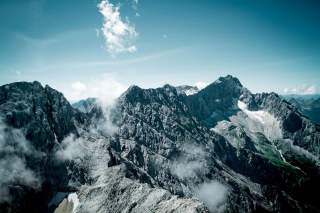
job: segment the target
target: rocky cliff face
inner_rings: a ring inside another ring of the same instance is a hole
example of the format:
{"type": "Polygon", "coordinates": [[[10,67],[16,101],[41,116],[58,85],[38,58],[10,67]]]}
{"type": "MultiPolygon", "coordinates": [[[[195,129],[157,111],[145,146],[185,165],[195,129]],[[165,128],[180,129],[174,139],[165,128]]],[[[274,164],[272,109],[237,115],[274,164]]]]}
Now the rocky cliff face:
{"type": "Polygon", "coordinates": [[[302,114],[296,107],[280,97],[274,93],[267,94],[264,93],[260,94],[256,94],[250,102],[252,105],[256,105],[259,109],[263,109],[269,112],[277,118],[280,122],[280,127],[283,133],[284,138],[292,139],[294,145],[296,145],[305,149],[317,156],[319,156],[320,152],[319,148],[320,142],[320,127],[318,124],[314,123],[302,114]]]}
{"type": "Polygon", "coordinates": [[[1,175],[11,177],[1,184],[1,191],[6,193],[7,202],[1,203],[1,212],[46,212],[48,200],[54,191],[58,191],[65,188],[68,179],[66,166],[55,159],[54,153],[57,146],[67,135],[72,134],[78,135],[77,126],[85,122],[85,117],[71,106],[62,94],[53,89],[48,86],[42,87],[40,83],[36,82],[31,83],[22,82],[5,85],[0,87],[0,112],[1,122],[3,127],[1,145],[1,153],[0,158],[1,164],[7,164],[2,169],[1,175]],[[28,179],[32,179],[31,184],[28,179]]]}
{"type": "MultiPolygon", "coordinates": [[[[188,96],[176,88],[169,85],[155,89],[143,89],[133,85],[117,100],[115,105],[106,109],[92,102],[88,103],[75,104],[82,112],[71,107],[62,94],[48,87],[43,88],[39,83],[18,83],[2,86],[0,90],[0,112],[7,129],[19,130],[34,149],[44,155],[37,160],[24,153],[22,158],[26,169],[36,177],[42,177],[37,187],[30,187],[32,182],[10,181],[1,186],[9,186],[11,195],[20,205],[15,205],[9,200],[2,202],[1,207],[4,212],[22,212],[29,208],[35,212],[40,201],[42,208],[40,212],[53,211],[69,193],[76,192],[78,202],[65,200],[57,210],[65,209],[69,212],[319,212],[320,207],[314,194],[320,189],[318,181],[320,176],[319,163],[319,127],[298,112],[295,107],[275,94],[253,94],[241,85],[239,80],[231,76],[225,76],[198,92],[188,96]],[[19,186],[32,190],[33,198],[29,201],[29,194],[17,193],[10,189],[19,186]]],[[[6,155],[13,155],[6,150],[6,155]]]]}

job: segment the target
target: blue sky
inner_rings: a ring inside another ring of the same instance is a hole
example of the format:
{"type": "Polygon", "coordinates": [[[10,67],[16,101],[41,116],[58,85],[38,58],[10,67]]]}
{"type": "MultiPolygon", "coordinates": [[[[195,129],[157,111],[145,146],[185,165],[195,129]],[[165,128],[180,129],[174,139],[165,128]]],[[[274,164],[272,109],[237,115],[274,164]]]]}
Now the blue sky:
{"type": "Polygon", "coordinates": [[[104,7],[97,7],[102,2],[98,0],[0,0],[0,84],[18,81],[30,81],[37,80],[44,84],[48,84],[65,93],[70,100],[98,94],[100,90],[117,90],[121,91],[129,85],[134,84],[144,87],[157,87],[167,83],[175,85],[186,84],[192,85],[198,82],[212,82],[220,76],[231,74],[239,78],[242,83],[253,92],[272,91],[283,93],[318,93],[320,82],[320,2],[309,0],[241,0],[158,0],[134,0],[104,1],[104,7]],[[107,21],[114,21],[111,17],[116,19],[111,28],[106,25],[107,21]],[[110,31],[115,38],[110,40],[110,31]],[[106,14],[101,14],[105,8],[106,14]],[[97,88],[98,84],[103,88],[97,88]]]}

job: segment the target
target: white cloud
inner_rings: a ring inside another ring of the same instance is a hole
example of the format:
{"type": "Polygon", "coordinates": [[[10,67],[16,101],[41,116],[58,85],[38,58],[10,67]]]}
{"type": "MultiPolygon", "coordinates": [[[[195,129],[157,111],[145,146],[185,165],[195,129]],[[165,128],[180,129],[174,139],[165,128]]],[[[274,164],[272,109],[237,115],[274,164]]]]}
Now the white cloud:
{"type": "Polygon", "coordinates": [[[139,1],[137,0],[133,0],[132,3],[132,7],[135,12],[135,16],[139,17],[140,15],[138,12],[138,5],[139,1]]]}
{"type": "Polygon", "coordinates": [[[87,89],[86,85],[78,81],[73,83],[72,83],[71,87],[75,90],[81,92],[83,92],[87,90],[87,89]]]}
{"type": "Polygon", "coordinates": [[[227,187],[220,183],[216,181],[212,181],[210,182],[201,184],[196,191],[196,197],[205,203],[209,210],[213,212],[224,212],[225,208],[226,200],[228,192],[228,191],[227,187]]]}
{"type": "Polygon", "coordinates": [[[170,168],[172,173],[176,175],[180,178],[183,179],[191,177],[196,177],[197,175],[197,173],[203,173],[201,172],[205,171],[205,162],[201,161],[194,161],[186,162],[185,160],[181,159],[180,160],[173,162],[170,168]]]}
{"type": "Polygon", "coordinates": [[[305,94],[315,94],[317,91],[317,89],[315,85],[314,85],[307,87],[304,91],[305,94]]]}
{"type": "Polygon", "coordinates": [[[77,138],[72,134],[71,134],[62,141],[61,145],[61,149],[56,152],[56,157],[61,160],[75,160],[75,159],[84,157],[87,151],[86,142],[83,138],[77,138]]]}
{"type": "Polygon", "coordinates": [[[304,85],[299,87],[293,88],[285,88],[283,92],[286,94],[290,94],[303,95],[310,95],[318,93],[318,89],[317,89],[316,85],[304,85]]]}
{"type": "Polygon", "coordinates": [[[0,117],[0,172],[1,176],[0,181],[0,203],[5,202],[11,202],[10,186],[23,185],[36,189],[39,189],[41,186],[41,180],[39,176],[27,166],[26,161],[26,156],[40,157],[44,155],[44,153],[41,153],[35,150],[31,143],[28,142],[21,131],[17,129],[13,129],[5,125],[5,124],[0,117]]]}
{"type": "Polygon", "coordinates": [[[5,202],[9,202],[11,201],[11,197],[9,187],[11,185],[23,185],[31,187],[36,189],[40,188],[40,181],[39,179],[33,171],[26,166],[26,163],[24,159],[19,157],[15,155],[11,156],[8,156],[0,160],[0,171],[1,175],[0,188],[0,203],[5,202]]]}
{"type": "Polygon", "coordinates": [[[66,89],[65,89],[64,93],[68,100],[72,102],[87,98],[92,97],[98,98],[102,103],[104,105],[108,105],[112,104],[114,100],[122,94],[128,87],[128,86],[119,82],[109,75],[103,75],[101,78],[97,79],[89,80],[85,83],[78,81],[72,83],[70,87],[66,89]]]}
{"type": "Polygon", "coordinates": [[[106,41],[106,44],[108,52],[113,55],[120,53],[124,53],[127,52],[131,53],[136,51],[137,49],[133,42],[137,38],[138,34],[136,31],[134,26],[130,24],[129,19],[124,20],[122,19],[119,11],[120,7],[115,5],[111,3],[107,0],[103,0],[98,6],[99,12],[103,15],[104,19],[103,27],[101,29],[106,41]]]}
{"type": "Polygon", "coordinates": [[[207,86],[208,86],[208,83],[204,82],[198,82],[194,85],[200,90],[203,89],[207,86]]]}
{"type": "Polygon", "coordinates": [[[208,172],[208,169],[206,163],[206,156],[205,152],[201,146],[195,145],[191,143],[186,143],[180,148],[185,152],[174,161],[173,162],[170,167],[171,172],[176,175],[180,178],[183,179],[190,178],[194,178],[198,176],[202,176],[208,172]]]}

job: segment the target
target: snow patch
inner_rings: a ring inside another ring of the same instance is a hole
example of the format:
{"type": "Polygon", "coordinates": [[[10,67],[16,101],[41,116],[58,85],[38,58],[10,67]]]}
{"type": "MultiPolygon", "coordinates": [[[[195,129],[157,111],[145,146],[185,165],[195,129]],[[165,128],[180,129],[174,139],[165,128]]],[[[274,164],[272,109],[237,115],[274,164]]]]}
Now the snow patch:
{"type": "Polygon", "coordinates": [[[271,120],[273,116],[268,113],[268,112],[261,110],[255,111],[251,111],[247,109],[247,105],[244,102],[238,101],[238,107],[244,112],[248,115],[248,117],[254,120],[258,121],[263,124],[264,124],[271,120]]]}
{"type": "Polygon", "coordinates": [[[73,208],[72,212],[75,212],[76,209],[79,205],[79,201],[78,197],[76,193],[73,193],[69,194],[67,199],[69,200],[67,201],[73,204],[73,208]]]}
{"type": "Polygon", "coordinates": [[[77,208],[79,205],[79,201],[78,197],[76,193],[70,193],[67,198],[64,199],[55,210],[54,213],[75,213],[77,208]]]}
{"type": "Polygon", "coordinates": [[[195,88],[190,88],[192,89],[185,90],[185,93],[187,96],[195,94],[199,92],[199,90],[195,88]]]}
{"type": "Polygon", "coordinates": [[[195,85],[196,88],[197,86],[198,90],[201,90],[208,86],[209,84],[205,82],[197,82],[195,85]]]}
{"type": "Polygon", "coordinates": [[[248,126],[251,126],[248,129],[252,130],[254,132],[262,132],[270,141],[280,138],[282,138],[282,134],[280,126],[280,122],[272,115],[268,112],[263,110],[252,111],[248,110],[248,106],[243,102],[239,100],[238,101],[238,108],[247,115],[248,119],[248,126]]]}

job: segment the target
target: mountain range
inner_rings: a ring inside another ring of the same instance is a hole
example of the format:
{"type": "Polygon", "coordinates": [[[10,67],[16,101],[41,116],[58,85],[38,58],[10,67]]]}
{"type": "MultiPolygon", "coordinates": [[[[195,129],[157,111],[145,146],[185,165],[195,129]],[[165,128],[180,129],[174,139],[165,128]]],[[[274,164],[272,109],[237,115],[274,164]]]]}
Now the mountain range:
{"type": "Polygon", "coordinates": [[[309,117],[309,119],[316,123],[320,124],[320,95],[287,95],[283,97],[290,102],[297,108],[305,115],[309,117]]]}
{"type": "Polygon", "coordinates": [[[252,93],[235,77],[229,75],[220,78],[201,90],[188,86],[176,87],[169,85],[153,89],[144,89],[133,85],[110,105],[103,105],[99,99],[91,98],[71,105],[62,94],[48,86],[43,87],[39,82],[18,82],[0,86],[0,212],[176,212],[320,212],[320,205],[317,195],[320,189],[320,166],[319,162],[320,150],[320,127],[315,118],[316,112],[308,114],[309,104],[280,96],[275,93],[252,93]]]}

